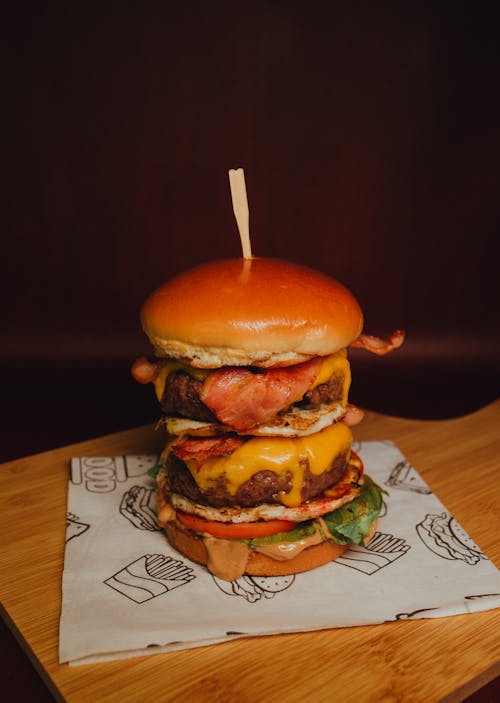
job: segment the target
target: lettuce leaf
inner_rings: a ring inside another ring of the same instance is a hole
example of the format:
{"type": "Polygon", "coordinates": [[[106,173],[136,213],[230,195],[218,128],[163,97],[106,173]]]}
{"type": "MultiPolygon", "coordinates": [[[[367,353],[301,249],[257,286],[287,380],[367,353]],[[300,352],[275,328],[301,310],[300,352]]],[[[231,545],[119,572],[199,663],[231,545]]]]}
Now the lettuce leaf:
{"type": "Polygon", "coordinates": [[[156,479],[157,476],[159,472],[162,468],[162,464],[158,464],[148,470],[147,473],[151,478],[156,479]]]}
{"type": "Polygon", "coordinates": [[[364,540],[369,533],[374,520],[378,517],[382,506],[382,490],[370,477],[365,475],[360,495],[355,500],[322,517],[327,527],[332,539],[339,544],[344,545],[352,543],[363,546],[364,540]]]}

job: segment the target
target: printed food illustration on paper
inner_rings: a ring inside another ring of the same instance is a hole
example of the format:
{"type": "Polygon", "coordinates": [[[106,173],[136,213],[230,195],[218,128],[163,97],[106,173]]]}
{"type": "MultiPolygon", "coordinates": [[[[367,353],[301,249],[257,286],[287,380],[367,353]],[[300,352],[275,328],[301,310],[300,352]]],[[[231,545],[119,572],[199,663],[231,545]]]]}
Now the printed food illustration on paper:
{"type": "Polygon", "coordinates": [[[421,494],[428,495],[432,493],[431,491],[413,467],[409,463],[409,462],[405,460],[400,462],[394,467],[385,483],[386,486],[402,490],[410,491],[421,494]]]}
{"type": "Polygon", "coordinates": [[[484,554],[460,525],[453,516],[446,512],[438,514],[427,514],[423,520],[415,526],[421,540],[429,550],[438,556],[450,560],[461,560],[470,565],[474,565],[487,558],[484,554]]]}
{"type": "Polygon", "coordinates": [[[124,482],[128,479],[145,475],[152,468],[157,464],[158,455],[128,455],[126,456],[104,457],[81,457],[71,458],[70,479],[74,485],[83,485],[90,493],[108,493],[114,491],[120,483],[124,482]]]}
{"type": "Polygon", "coordinates": [[[353,545],[332,563],[334,565],[340,565],[349,567],[370,576],[383,568],[391,564],[404,555],[410,550],[410,546],[402,539],[390,534],[381,533],[377,531],[367,545],[363,546],[353,545]]]}
{"type": "Polygon", "coordinates": [[[157,518],[156,495],[154,488],[147,488],[143,486],[135,485],[124,493],[119,510],[122,515],[135,527],[139,529],[153,531],[159,531],[162,529],[159,524],[157,518]]]}
{"type": "Polygon", "coordinates": [[[66,526],[66,542],[82,534],[88,530],[90,526],[88,523],[82,522],[78,516],[71,513],[67,513],[66,526]]]}
{"type": "Polygon", "coordinates": [[[136,603],[141,603],[145,602],[186,584],[196,578],[191,568],[187,566],[184,562],[165,555],[157,554],[146,554],[127,565],[104,581],[104,583],[136,603]]]}
{"type": "Polygon", "coordinates": [[[240,596],[250,603],[256,602],[263,598],[269,599],[274,597],[276,593],[281,592],[289,588],[293,583],[295,579],[295,575],[267,577],[262,577],[244,575],[238,579],[230,582],[220,579],[215,576],[211,576],[219,589],[228,595],[235,596],[240,596]]]}

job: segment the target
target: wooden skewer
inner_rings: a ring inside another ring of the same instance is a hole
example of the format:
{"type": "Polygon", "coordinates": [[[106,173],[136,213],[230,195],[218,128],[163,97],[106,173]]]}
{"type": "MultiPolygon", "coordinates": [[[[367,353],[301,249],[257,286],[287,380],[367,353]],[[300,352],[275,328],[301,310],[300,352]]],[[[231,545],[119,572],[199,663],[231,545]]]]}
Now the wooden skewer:
{"type": "Polygon", "coordinates": [[[251,245],[249,231],[249,213],[247,195],[243,168],[229,170],[229,177],[233,208],[239,232],[241,242],[243,257],[245,259],[252,259],[251,245]]]}

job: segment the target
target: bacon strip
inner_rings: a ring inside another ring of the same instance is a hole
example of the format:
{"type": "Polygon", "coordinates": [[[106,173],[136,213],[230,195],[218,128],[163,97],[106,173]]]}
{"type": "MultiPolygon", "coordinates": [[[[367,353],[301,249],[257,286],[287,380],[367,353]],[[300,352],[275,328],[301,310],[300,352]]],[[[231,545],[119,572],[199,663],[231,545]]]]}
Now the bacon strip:
{"type": "Polygon", "coordinates": [[[159,371],[159,367],[157,364],[150,362],[146,357],[142,356],[135,360],[131,368],[131,373],[135,380],[143,384],[151,382],[155,379],[159,371]]]}
{"type": "Polygon", "coordinates": [[[342,422],[344,422],[348,427],[352,427],[360,423],[364,416],[364,411],[358,407],[354,405],[349,403],[346,408],[346,413],[342,418],[342,422]]]}
{"type": "Polygon", "coordinates": [[[374,336],[362,334],[350,344],[351,347],[359,348],[363,348],[380,356],[388,353],[399,347],[404,343],[405,333],[403,330],[396,330],[391,334],[387,340],[374,336]]]}
{"type": "Polygon", "coordinates": [[[185,439],[175,444],[172,449],[173,453],[183,461],[194,460],[198,468],[209,458],[215,456],[219,456],[231,453],[241,445],[246,440],[236,436],[226,436],[215,438],[185,439]]]}
{"type": "Polygon", "coordinates": [[[212,410],[221,423],[234,427],[238,432],[244,432],[271,419],[280,411],[302,398],[319,374],[322,359],[316,357],[309,361],[291,366],[264,370],[262,373],[253,373],[246,368],[230,367],[211,373],[205,380],[200,393],[200,400],[212,410]]]}

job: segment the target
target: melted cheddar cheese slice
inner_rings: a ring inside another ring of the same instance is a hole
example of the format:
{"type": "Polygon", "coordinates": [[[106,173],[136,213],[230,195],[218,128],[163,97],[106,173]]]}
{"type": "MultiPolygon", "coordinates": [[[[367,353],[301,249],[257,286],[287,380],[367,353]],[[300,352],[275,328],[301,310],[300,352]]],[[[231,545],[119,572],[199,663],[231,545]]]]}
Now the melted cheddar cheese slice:
{"type": "Polygon", "coordinates": [[[249,440],[235,450],[232,454],[210,458],[199,467],[192,462],[186,462],[193,477],[201,490],[205,491],[223,481],[228,492],[235,495],[239,487],[259,471],[267,470],[275,473],[281,477],[291,476],[291,489],[288,493],[280,492],[277,499],[284,505],[290,507],[301,505],[301,489],[306,469],[315,475],[319,475],[330,469],[333,462],[338,454],[349,453],[353,434],[348,426],[340,422],[312,435],[295,438],[273,437],[256,437],[249,440]]]}
{"type": "Polygon", "coordinates": [[[341,404],[346,406],[351,380],[350,365],[347,357],[347,353],[346,349],[342,349],[334,354],[324,357],[319,373],[314,383],[312,384],[311,389],[329,381],[334,376],[343,376],[343,387],[341,404]]]}

